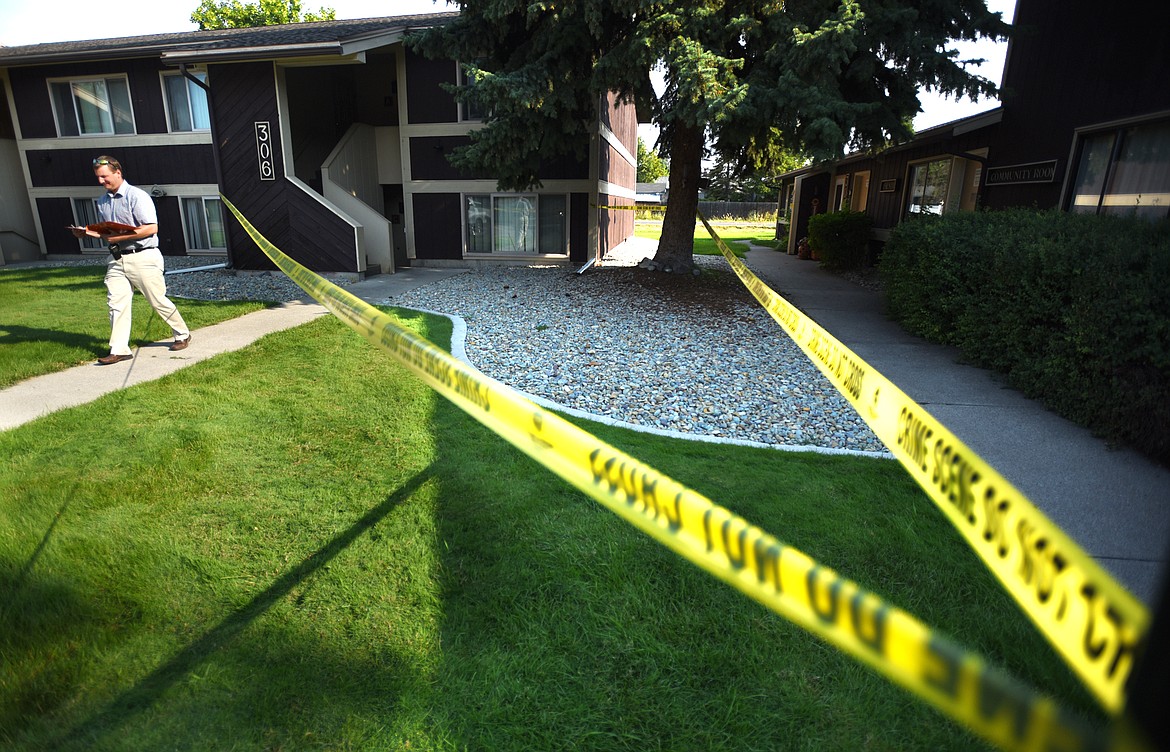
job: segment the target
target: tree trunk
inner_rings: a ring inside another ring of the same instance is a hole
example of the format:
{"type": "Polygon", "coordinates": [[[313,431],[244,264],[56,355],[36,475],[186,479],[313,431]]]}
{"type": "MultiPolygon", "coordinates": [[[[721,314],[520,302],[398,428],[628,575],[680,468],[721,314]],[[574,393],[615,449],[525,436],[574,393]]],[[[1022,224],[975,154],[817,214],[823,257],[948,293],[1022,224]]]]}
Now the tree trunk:
{"type": "Polygon", "coordinates": [[[680,125],[675,128],[671,145],[668,204],[658,248],[653,260],[660,270],[677,273],[689,273],[694,267],[693,248],[699,185],[704,144],[704,128],[680,125]]]}

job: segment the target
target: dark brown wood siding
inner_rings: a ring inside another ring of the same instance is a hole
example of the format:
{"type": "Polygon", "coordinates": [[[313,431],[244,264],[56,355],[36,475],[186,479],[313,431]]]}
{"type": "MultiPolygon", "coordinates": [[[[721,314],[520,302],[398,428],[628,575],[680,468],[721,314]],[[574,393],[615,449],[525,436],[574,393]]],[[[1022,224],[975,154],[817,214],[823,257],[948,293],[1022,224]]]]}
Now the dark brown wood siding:
{"type": "Polygon", "coordinates": [[[10,110],[7,104],[7,89],[3,81],[0,81],[0,108],[0,138],[5,139],[15,139],[15,129],[10,110]]]}
{"type": "Polygon", "coordinates": [[[17,68],[8,69],[17,118],[23,138],[56,138],[57,134],[50,98],[49,88],[45,80],[46,69],[41,67],[33,68],[17,68]]]}
{"type": "MultiPolygon", "coordinates": [[[[267,239],[298,262],[315,271],[355,273],[359,271],[354,231],[349,225],[314,198],[285,179],[273,64],[269,63],[242,63],[211,66],[209,72],[221,162],[223,193],[267,239]],[[273,148],[274,180],[261,180],[255,123],[269,122],[273,148]]],[[[240,269],[273,269],[273,265],[236,222],[229,222],[233,266],[240,269]]]]}
{"type": "Polygon", "coordinates": [[[615,93],[609,91],[605,100],[605,106],[601,114],[602,123],[611,130],[631,153],[636,153],[637,131],[638,124],[635,106],[633,102],[625,103],[620,101],[615,93]]]}
{"type": "Polygon", "coordinates": [[[574,154],[564,155],[555,159],[546,160],[538,171],[538,179],[543,180],[580,180],[587,179],[589,174],[588,154],[586,148],[580,155],[574,154]]]}
{"type": "Polygon", "coordinates": [[[34,203],[44,233],[45,249],[48,254],[80,254],[80,242],[65,228],[75,223],[71,200],[67,198],[37,198],[34,203]]]}
{"type": "Polygon", "coordinates": [[[165,256],[185,256],[187,251],[183,230],[180,201],[177,197],[168,196],[155,199],[159,227],[158,236],[160,249],[165,256]]]}
{"type": "Polygon", "coordinates": [[[449,60],[431,60],[406,50],[407,104],[407,116],[410,124],[451,123],[458,121],[458,111],[454,96],[442,88],[442,84],[457,84],[457,69],[455,63],[449,60]]]}
{"type": "Polygon", "coordinates": [[[572,193],[570,197],[570,260],[577,262],[583,262],[587,260],[590,253],[588,231],[589,213],[592,209],[589,205],[589,195],[585,193],[572,193]]]}
{"type": "MultiPolygon", "coordinates": [[[[635,212],[631,210],[617,209],[598,209],[599,220],[600,240],[599,254],[603,257],[609,251],[633,235],[635,212]]],[[[626,206],[633,207],[636,203],[631,199],[603,194],[599,194],[599,204],[606,206],[626,206]]]]}
{"type": "MultiPolygon", "coordinates": [[[[453,166],[447,157],[453,150],[470,142],[467,136],[426,136],[409,139],[411,180],[456,180],[493,179],[492,175],[485,173],[474,174],[453,166]]],[[[538,179],[543,180],[579,180],[588,178],[588,166],[587,159],[574,155],[568,155],[547,161],[538,169],[538,179]]]]}
{"type": "Polygon", "coordinates": [[[1058,204],[1076,129],[1170,109],[1170,31],[1170,3],[1144,3],[1132,13],[1101,12],[1101,5],[1083,0],[1064,2],[1025,0],[1019,3],[1013,23],[1016,29],[1004,74],[1003,95],[1004,114],[1001,131],[990,156],[992,167],[1057,160],[1056,176],[1052,183],[993,186],[986,188],[984,204],[992,207],[1027,206],[1054,207],[1058,204]]]}
{"type": "Polygon", "coordinates": [[[460,194],[456,193],[413,194],[416,259],[462,259],[462,223],[460,194]]]}
{"type": "Polygon", "coordinates": [[[368,53],[366,64],[354,67],[355,87],[357,93],[355,107],[357,120],[376,126],[398,126],[398,102],[396,57],[392,54],[368,53]]]}
{"type": "Polygon", "coordinates": [[[125,74],[128,81],[137,134],[167,133],[167,128],[160,75],[162,68],[160,61],[156,58],[88,62],[48,66],[18,67],[8,69],[23,138],[56,138],[57,134],[47,80],[108,75],[113,76],[125,74]]]}
{"type": "Polygon", "coordinates": [[[599,153],[599,179],[623,187],[628,188],[632,191],[636,190],[636,165],[632,164],[610,144],[603,139],[599,153]]]}
{"type": "MultiPolygon", "coordinates": [[[[874,229],[888,229],[896,225],[900,220],[904,193],[906,189],[906,173],[909,157],[901,159],[883,159],[872,164],[866,209],[866,213],[872,218],[874,229]],[[882,181],[893,180],[894,190],[882,192],[881,187],[882,181]]],[[[850,165],[850,182],[853,173],[866,171],[865,164],[850,165]]]]}
{"type": "Polygon", "coordinates": [[[447,159],[452,150],[468,143],[469,139],[465,136],[430,136],[409,138],[411,180],[453,180],[490,179],[487,175],[475,175],[454,167],[447,159]]]}
{"type": "MultiPolygon", "coordinates": [[[[637,148],[637,119],[634,103],[621,103],[615,94],[611,92],[606,95],[600,119],[630,155],[635,155],[637,148]]],[[[600,143],[598,172],[599,180],[634,191],[636,187],[636,164],[632,164],[609,140],[602,139],[600,143]]],[[[602,256],[634,234],[634,211],[598,209],[600,237],[598,253],[602,256]]],[[[607,194],[599,194],[598,203],[604,206],[634,206],[634,200],[607,194]]]]}
{"type": "MultiPolygon", "coordinates": [[[[107,153],[121,162],[124,177],[132,184],[148,189],[155,184],[181,184],[185,183],[216,184],[216,179],[213,154],[211,145],[181,145],[137,146],[112,149],[107,153]]],[[[97,186],[92,167],[92,159],[101,153],[92,148],[80,149],[58,148],[60,149],[30,150],[25,154],[33,187],[97,186]]]]}

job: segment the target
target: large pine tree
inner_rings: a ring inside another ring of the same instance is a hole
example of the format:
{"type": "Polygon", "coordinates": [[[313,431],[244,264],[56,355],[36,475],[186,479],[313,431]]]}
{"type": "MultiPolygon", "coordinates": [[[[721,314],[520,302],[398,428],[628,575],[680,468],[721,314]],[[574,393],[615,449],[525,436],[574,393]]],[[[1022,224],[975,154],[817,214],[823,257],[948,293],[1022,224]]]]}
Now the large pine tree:
{"type": "Polygon", "coordinates": [[[648,108],[670,158],[670,200],[656,259],[662,267],[685,272],[693,266],[693,231],[702,160],[709,143],[719,157],[749,169],[769,168],[786,153],[799,152],[818,158],[838,157],[844,149],[878,146],[908,138],[920,87],[973,98],[994,94],[995,83],[968,72],[951,47],[952,40],[1003,39],[1008,27],[979,0],[484,0],[462,0],[460,16],[446,25],[421,32],[410,42],[423,54],[460,60],[474,86],[459,90],[457,97],[473,92],[488,113],[484,128],[474,133],[470,144],[454,152],[452,162],[478,173],[495,175],[502,190],[523,190],[539,184],[537,172],[541,162],[572,153],[582,157],[601,97],[611,90],[648,108]],[[665,89],[656,95],[649,81],[653,68],[664,71],[665,89]]]}

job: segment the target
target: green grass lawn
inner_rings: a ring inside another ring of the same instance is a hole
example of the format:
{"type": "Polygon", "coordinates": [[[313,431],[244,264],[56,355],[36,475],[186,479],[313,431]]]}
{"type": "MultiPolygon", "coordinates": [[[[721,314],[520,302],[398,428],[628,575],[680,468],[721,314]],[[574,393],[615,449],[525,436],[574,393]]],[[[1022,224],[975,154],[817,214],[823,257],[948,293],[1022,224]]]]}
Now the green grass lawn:
{"type": "MultiPolygon", "coordinates": [[[[664,549],[497,438],[333,318],[324,318],[140,385],[0,434],[0,604],[0,747],[9,750],[554,750],[969,750],[986,746],[900,689],[664,549]]],[[[916,615],[1031,684],[1090,714],[1093,706],[1077,682],[907,475],[892,461],[688,442],[578,421],[601,438],[679,480],[916,615]]],[[[400,311],[404,324],[436,342],[449,343],[450,323],[440,318],[400,311]]]]}
{"type": "MultiPolygon", "coordinates": [[[[35,376],[94,361],[109,352],[109,317],[103,280],[106,267],[95,265],[76,267],[0,269],[0,389],[35,376]]],[[[219,303],[174,298],[185,320],[193,330],[266,307],[270,304],[253,302],[219,303]]],[[[172,337],[171,329],[157,317],[141,293],[135,292],[132,313],[133,325],[131,346],[172,337]]]]}
{"type": "MultiPolygon", "coordinates": [[[[713,227],[735,255],[741,258],[749,251],[749,243],[764,246],[775,247],[775,226],[770,224],[750,223],[712,222],[713,227]]],[[[722,255],[717,245],[702,224],[696,221],[694,236],[694,253],[698,255],[722,255]]],[[[662,222],[640,220],[635,223],[635,233],[636,237],[660,239],[662,222]]]]}

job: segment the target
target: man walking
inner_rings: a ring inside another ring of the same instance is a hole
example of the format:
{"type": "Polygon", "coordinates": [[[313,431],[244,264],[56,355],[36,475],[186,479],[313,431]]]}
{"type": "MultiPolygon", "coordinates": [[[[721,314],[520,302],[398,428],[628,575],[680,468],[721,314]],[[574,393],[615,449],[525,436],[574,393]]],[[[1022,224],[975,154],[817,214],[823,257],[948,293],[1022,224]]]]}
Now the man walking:
{"type": "Polygon", "coordinates": [[[98,237],[107,243],[111,256],[105,277],[111,328],[108,355],[98,358],[97,365],[110,365],[133,358],[129,343],[131,332],[131,314],[134,288],[139,289],[163,321],[171,327],[175,339],[169,350],[178,351],[188,348],[191,338],[190,331],[174,303],[166,296],[163,255],[158,247],[156,206],[148,193],[130,184],[124,179],[120,163],[112,157],[102,156],[93,160],[93,169],[98,182],[107,192],[95,201],[100,225],[93,229],[70,227],[75,237],[98,237]],[[115,223],[122,227],[100,227],[101,223],[115,223]]]}

